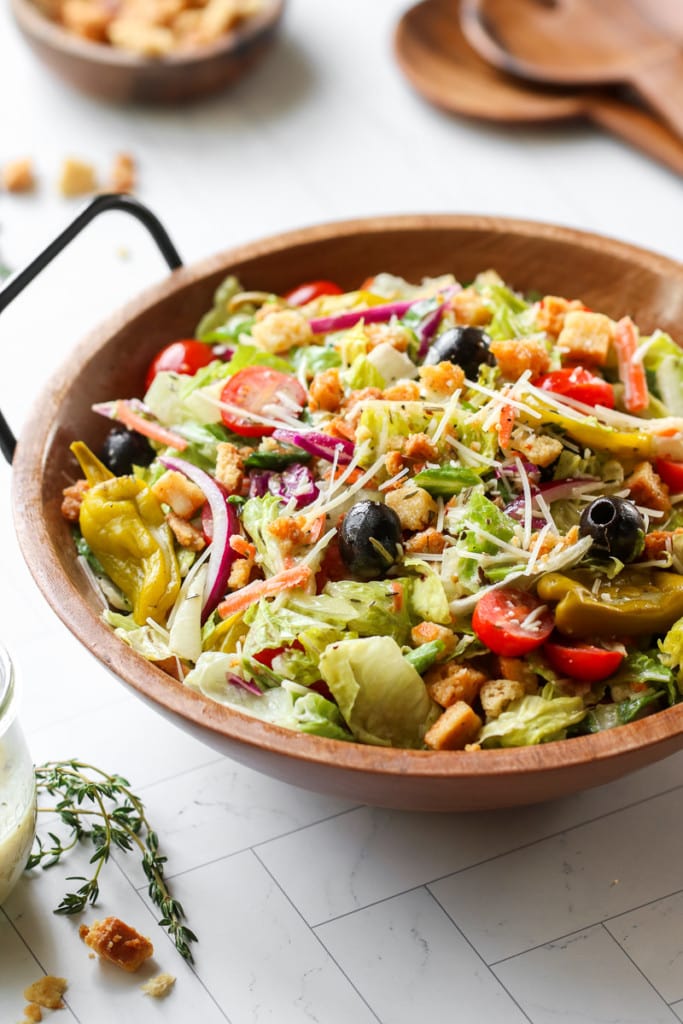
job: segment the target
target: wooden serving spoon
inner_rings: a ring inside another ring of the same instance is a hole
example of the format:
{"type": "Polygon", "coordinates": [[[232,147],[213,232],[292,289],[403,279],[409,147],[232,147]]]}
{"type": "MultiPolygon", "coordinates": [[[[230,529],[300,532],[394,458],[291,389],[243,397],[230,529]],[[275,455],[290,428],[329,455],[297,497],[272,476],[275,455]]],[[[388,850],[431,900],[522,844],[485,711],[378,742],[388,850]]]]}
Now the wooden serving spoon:
{"type": "Polygon", "coordinates": [[[659,12],[656,22],[643,14],[644,8],[623,0],[468,0],[462,0],[461,11],[462,27],[469,42],[484,57],[502,70],[549,84],[586,85],[629,83],[683,138],[683,57],[676,42],[661,27],[670,21],[681,24],[674,8],[681,0],[654,0],[659,12]]]}
{"type": "Polygon", "coordinates": [[[503,123],[537,123],[579,118],[588,118],[644,151],[677,173],[683,175],[683,142],[666,127],[650,115],[603,92],[559,89],[545,90],[499,72],[472,50],[461,30],[458,16],[460,0],[423,0],[403,15],[396,28],[394,43],[398,63],[410,82],[427,100],[445,110],[468,117],[503,123]]]}

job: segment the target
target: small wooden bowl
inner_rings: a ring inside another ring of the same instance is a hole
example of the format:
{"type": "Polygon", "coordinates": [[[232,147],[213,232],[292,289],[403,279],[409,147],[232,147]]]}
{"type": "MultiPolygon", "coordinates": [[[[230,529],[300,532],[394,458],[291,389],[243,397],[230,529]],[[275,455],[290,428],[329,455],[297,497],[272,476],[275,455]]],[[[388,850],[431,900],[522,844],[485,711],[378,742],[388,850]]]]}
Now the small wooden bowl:
{"type": "Polygon", "coordinates": [[[69,528],[60,513],[61,487],[78,472],[67,446],[76,438],[98,447],[109,426],[89,409],[92,402],[142,394],[146,365],[169,338],[187,336],[211,301],[212,292],[227,273],[237,274],[246,287],[282,293],[301,281],[325,277],[351,289],[368,275],[385,269],[414,280],[451,271],[464,282],[491,266],[516,288],[581,298],[591,307],[616,317],[629,313],[646,333],[658,326],[677,335],[683,315],[683,266],[664,257],[595,235],[549,225],[487,217],[446,215],[394,217],[346,222],[297,231],[250,244],[176,272],[107,321],[78,346],[38,400],[16,450],[13,485],[16,529],[24,556],[46,599],[77,638],[109,669],[158,710],[220,752],[285,781],[367,803],[405,809],[450,811],[491,808],[542,801],[610,781],[683,748],[683,704],[604,733],[526,748],[463,753],[396,750],[341,742],[289,731],[223,707],[187,689],[126,646],[98,619],[101,607],[78,563],[69,528]]]}
{"type": "Polygon", "coordinates": [[[31,0],[11,0],[11,9],[16,23],[34,52],[52,71],[80,91],[108,101],[171,104],[195,100],[220,91],[240,78],[264,55],[273,39],[284,10],[284,0],[269,0],[267,9],[214,44],[162,59],[144,58],[113,47],[81,39],[44,16],[31,0]]]}

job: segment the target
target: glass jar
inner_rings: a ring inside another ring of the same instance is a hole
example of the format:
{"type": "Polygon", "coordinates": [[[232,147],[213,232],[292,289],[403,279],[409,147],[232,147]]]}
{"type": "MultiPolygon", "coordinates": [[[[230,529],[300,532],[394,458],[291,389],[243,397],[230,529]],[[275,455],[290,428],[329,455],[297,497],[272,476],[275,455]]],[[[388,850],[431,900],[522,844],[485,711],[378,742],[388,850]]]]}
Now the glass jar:
{"type": "Polygon", "coordinates": [[[35,833],[36,797],[34,766],[17,717],[17,693],[12,663],[6,651],[0,647],[0,905],[5,900],[16,883],[24,868],[32,846],[35,833]]]}

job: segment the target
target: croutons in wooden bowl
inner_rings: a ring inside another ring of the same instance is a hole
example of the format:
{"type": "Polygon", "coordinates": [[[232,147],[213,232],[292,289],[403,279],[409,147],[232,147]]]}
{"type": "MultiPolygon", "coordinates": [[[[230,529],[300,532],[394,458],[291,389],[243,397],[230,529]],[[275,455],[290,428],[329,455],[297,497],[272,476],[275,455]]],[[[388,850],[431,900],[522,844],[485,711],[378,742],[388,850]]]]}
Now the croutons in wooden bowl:
{"type": "MultiPolygon", "coordinates": [[[[11,0],[11,9],[16,23],[35,54],[57,75],[79,90],[101,99],[122,103],[171,104],[196,100],[224,89],[239,79],[263,57],[273,40],[284,10],[284,0],[265,0],[253,3],[253,13],[240,19],[227,31],[219,31],[221,21],[215,17],[204,34],[198,33],[196,44],[187,45],[180,36],[175,46],[172,28],[153,25],[145,30],[137,22],[123,21],[112,37],[118,45],[111,45],[109,30],[89,22],[89,3],[94,8],[94,0],[67,0],[66,4],[28,0],[11,0]],[[71,30],[47,14],[63,8],[75,10],[75,27],[82,12],[82,32],[71,30]]],[[[203,13],[196,6],[183,10],[185,4],[178,0],[179,16],[203,13]]]]}
{"type": "Polygon", "coordinates": [[[612,240],[555,226],[488,217],[439,215],[391,217],[346,222],[296,231],[241,247],[172,273],[168,280],[142,295],[85,339],[39,398],[18,445],[14,465],[14,503],[17,532],[26,561],[45,597],[70,630],[103,664],[156,709],[218,751],[289,783],[376,805],[415,810],[452,811],[502,807],[546,800],[610,781],[683,748],[683,703],[615,729],[522,748],[460,751],[406,750],[337,741],[277,727],[212,701],[186,687],[124,645],[100,619],[101,605],[78,563],[69,527],[59,512],[65,478],[73,478],[74,465],[68,444],[82,438],[96,449],[109,427],[91,411],[91,403],[108,396],[141,395],[147,363],[171,337],[186,337],[210,303],[215,288],[228,273],[237,275],[245,287],[283,294],[296,283],[325,277],[350,290],[368,275],[385,269],[413,281],[451,271],[464,282],[490,266],[519,290],[580,297],[587,305],[617,318],[627,311],[646,333],[659,327],[677,334],[683,302],[683,266],[661,256],[612,240]]]}

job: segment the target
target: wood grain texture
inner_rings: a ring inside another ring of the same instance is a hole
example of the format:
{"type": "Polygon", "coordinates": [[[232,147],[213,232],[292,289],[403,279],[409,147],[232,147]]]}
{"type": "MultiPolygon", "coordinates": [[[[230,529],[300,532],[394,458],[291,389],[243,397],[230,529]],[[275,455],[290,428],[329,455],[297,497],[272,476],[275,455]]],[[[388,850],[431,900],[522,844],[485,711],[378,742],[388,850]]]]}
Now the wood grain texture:
{"type": "Polygon", "coordinates": [[[683,59],[673,35],[680,30],[681,14],[675,12],[672,0],[662,0],[658,19],[647,18],[642,7],[625,0],[554,0],[550,3],[540,0],[462,0],[461,13],[463,31],[471,45],[486,59],[504,71],[534,80],[559,85],[592,85],[621,82],[631,84],[678,134],[683,138],[683,59]],[[663,27],[669,11],[673,32],[666,32],[663,27]]]}
{"type": "Polygon", "coordinates": [[[582,117],[588,118],[658,160],[679,174],[683,174],[683,141],[655,117],[607,92],[593,89],[548,89],[537,83],[527,82],[498,69],[480,56],[467,41],[460,25],[460,0],[423,0],[403,14],[395,30],[394,47],[398,63],[411,84],[430,102],[450,112],[473,118],[503,123],[542,123],[582,117]]]}
{"type": "Polygon", "coordinates": [[[284,0],[271,0],[266,10],[253,18],[218,42],[185,54],[175,54],[163,59],[153,60],[111,47],[83,40],[43,16],[31,0],[10,0],[10,6],[17,25],[37,57],[58,76],[80,91],[102,99],[118,103],[143,103],[167,105],[196,100],[223,90],[242,77],[264,56],[273,40],[284,10],[284,0]]]}
{"type": "Polygon", "coordinates": [[[379,268],[414,278],[451,271],[465,281],[485,267],[494,267],[515,287],[580,297],[589,305],[616,317],[628,312],[646,333],[658,326],[676,335],[683,318],[683,266],[665,258],[612,240],[551,225],[484,217],[435,215],[380,218],[315,227],[256,242],[179,271],[110,318],[79,345],[37,401],[19,443],[14,465],[13,498],[16,528],[22,551],[36,582],[59,617],[96,658],[148,702],[218,750],[260,771],[298,785],[388,807],[430,810],[478,809],[536,802],[609,781],[683,747],[683,705],[612,731],[532,748],[461,753],[392,750],[333,741],[292,732],[227,709],[188,690],[120,642],[98,618],[100,606],[78,564],[69,529],[60,513],[61,488],[78,473],[67,445],[78,437],[97,447],[108,426],[89,409],[93,401],[141,393],[145,369],[151,357],[170,339],[191,331],[226,272],[238,274],[245,286],[283,292],[300,280],[329,276],[348,289],[379,268]]]}

